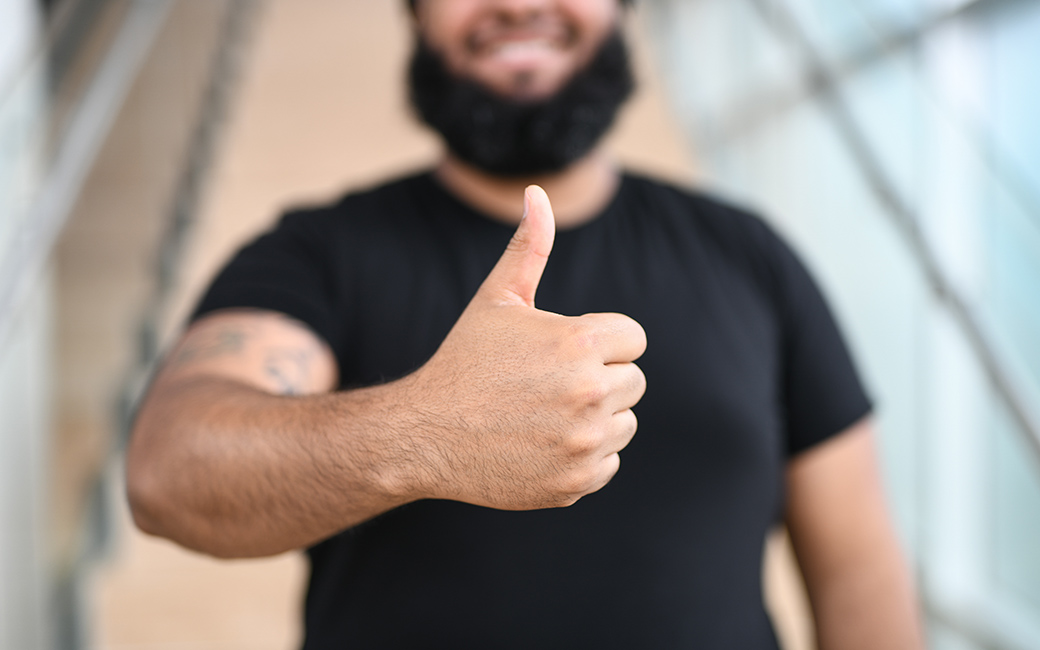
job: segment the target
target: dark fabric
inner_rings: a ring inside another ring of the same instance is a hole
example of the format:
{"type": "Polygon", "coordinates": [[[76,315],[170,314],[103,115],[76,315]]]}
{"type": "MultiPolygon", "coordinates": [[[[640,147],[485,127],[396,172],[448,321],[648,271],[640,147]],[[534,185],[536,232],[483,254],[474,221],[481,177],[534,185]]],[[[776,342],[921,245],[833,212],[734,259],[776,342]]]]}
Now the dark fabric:
{"type": "MultiPolygon", "coordinates": [[[[310,548],[312,575],[306,603],[306,648],[776,648],[774,636],[763,606],[760,581],[763,538],[783,513],[783,472],[788,458],[845,429],[869,411],[869,404],[827,307],[806,271],[788,247],[758,218],[710,199],[627,175],[610,205],[593,222],[558,235],[535,301],[539,308],[570,315],[602,311],[623,312],[641,323],[647,332],[648,352],[637,362],[647,376],[647,393],[636,407],[640,431],[622,453],[621,470],[609,485],[569,508],[529,512],[503,512],[446,501],[417,501],[310,548]]],[[[310,325],[334,349],[345,388],[404,376],[431,356],[507,244],[513,229],[483,217],[445,192],[429,174],[422,174],[348,197],[334,206],[291,213],[271,232],[244,249],[220,275],[196,311],[196,316],[227,307],[257,307],[282,311],[310,325]]]]}

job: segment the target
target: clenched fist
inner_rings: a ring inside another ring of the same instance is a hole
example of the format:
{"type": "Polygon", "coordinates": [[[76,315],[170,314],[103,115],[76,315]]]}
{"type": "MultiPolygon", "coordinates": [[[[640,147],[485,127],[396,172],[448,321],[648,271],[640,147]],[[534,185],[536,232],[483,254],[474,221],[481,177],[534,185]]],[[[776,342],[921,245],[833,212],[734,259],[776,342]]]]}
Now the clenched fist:
{"type": "Polygon", "coordinates": [[[570,505],[583,496],[602,488],[619,469],[619,453],[631,440],[638,424],[631,409],[645,393],[645,378],[634,362],[646,349],[645,333],[639,324],[625,315],[605,313],[568,317],[536,309],[535,294],[554,241],[555,223],[550,202],[542,188],[530,185],[525,192],[525,214],[508,247],[433,357],[411,377],[411,387],[425,395],[430,411],[423,416],[429,425],[423,441],[427,458],[423,493],[430,497],[452,499],[495,508],[519,510],[570,505]]]}

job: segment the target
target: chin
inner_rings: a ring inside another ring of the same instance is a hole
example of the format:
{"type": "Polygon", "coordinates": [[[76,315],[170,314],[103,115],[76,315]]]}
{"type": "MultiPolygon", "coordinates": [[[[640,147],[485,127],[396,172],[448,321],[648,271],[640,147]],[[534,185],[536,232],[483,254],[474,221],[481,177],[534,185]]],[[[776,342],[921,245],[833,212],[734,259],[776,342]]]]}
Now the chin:
{"type": "Polygon", "coordinates": [[[420,118],[439,133],[453,156],[491,175],[507,177],[526,177],[559,172],[591,151],[610,127],[619,108],[635,87],[621,33],[615,32],[604,43],[590,62],[568,77],[562,66],[557,73],[544,70],[546,78],[535,78],[527,71],[506,75],[507,92],[501,92],[490,84],[490,75],[480,75],[485,81],[462,78],[451,71],[438,53],[419,40],[409,71],[411,101],[420,118]]]}

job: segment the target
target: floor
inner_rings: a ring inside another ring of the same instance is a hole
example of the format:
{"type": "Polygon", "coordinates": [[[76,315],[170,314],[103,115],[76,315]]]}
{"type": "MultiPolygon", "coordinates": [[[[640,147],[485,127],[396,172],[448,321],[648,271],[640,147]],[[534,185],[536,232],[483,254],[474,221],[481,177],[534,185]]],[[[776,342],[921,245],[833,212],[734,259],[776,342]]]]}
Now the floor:
{"type": "MultiPolygon", "coordinates": [[[[432,160],[437,155],[437,142],[410,119],[400,81],[408,44],[408,25],[403,3],[365,0],[267,0],[251,33],[249,56],[244,65],[211,180],[184,258],[185,262],[161,331],[165,340],[174,335],[199,291],[232,250],[275,218],[286,205],[320,201],[432,160]]],[[[147,537],[132,528],[117,485],[111,502],[117,505],[117,532],[109,559],[97,569],[85,600],[90,608],[92,645],[101,650],[279,650],[295,647],[300,637],[299,616],[305,565],[299,554],[254,561],[218,561],[187,552],[165,541],[147,537]]],[[[696,173],[693,159],[666,108],[641,38],[637,38],[637,65],[644,81],[610,141],[612,150],[630,166],[689,183],[696,173]]],[[[771,606],[787,650],[811,647],[803,596],[783,538],[771,541],[765,578],[771,606]]],[[[184,124],[151,120],[162,111],[161,101],[136,88],[137,103],[127,108],[110,142],[111,156],[156,137],[148,129],[184,130],[184,124]],[[120,144],[120,130],[137,136],[120,144]]],[[[211,29],[217,14],[197,0],[179,0],[169,28],[190,44],[194,29],[211,29]]],[[[88,230],[66,245],[76,250],[76,241],[120,238],[113,226],[88,230]]],[[[109,286],[129,286],[136,296],[144,292],[139,280],[108,277],[109,286]]],[[[132,172],[119,177],[132,187],[111,189],[103,196],[134,194],[132,172]]],[[[72,330],[64,335],[74,350],[85,339],[72,330]]],[[[152,63],[148,74],[171,74],[167,64],[152,63]]],[[[133,156],[110,163],[132,168],[133,156]]],[[[150,91],[155,97],[169,91],[168,84],[150,91]]],[[[127,353],[113,348],[110,354],[122,360],[127,353]]],[[[104,258],[104,250],[79,246],[104,258]]]]}

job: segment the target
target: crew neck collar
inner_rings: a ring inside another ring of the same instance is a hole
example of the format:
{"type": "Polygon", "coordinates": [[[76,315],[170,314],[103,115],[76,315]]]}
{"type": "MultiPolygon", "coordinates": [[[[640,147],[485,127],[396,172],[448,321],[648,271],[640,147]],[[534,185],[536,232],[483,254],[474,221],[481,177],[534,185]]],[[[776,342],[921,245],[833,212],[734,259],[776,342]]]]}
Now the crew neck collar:
{"type": "MultiPolygon", "coordinates": [[[[436,176],[435,172],[431,169],[419,175],[419,180],[426,186],[426,190],[470,218],[485,222],[497,228],[511,232],[517,229],[515,225],[506,224],[478,209],[448,189],[436,176]]],[[[604,207],[590,219],[570,228],[557,228],[557,234],[561,234],[581,231],[597,224],[610,214],[615,212],[623,194],[627,191],[631,178],[627,172],[621,170],[618,174],[618,181],[613,194],[604,207]]]]}

